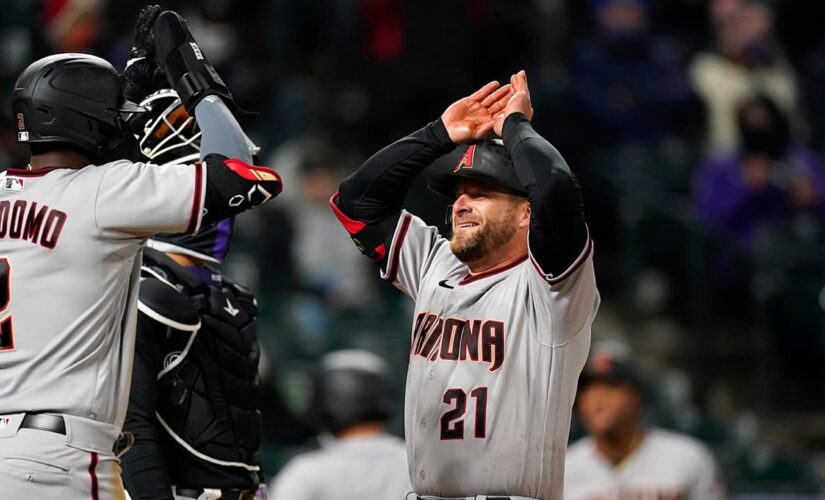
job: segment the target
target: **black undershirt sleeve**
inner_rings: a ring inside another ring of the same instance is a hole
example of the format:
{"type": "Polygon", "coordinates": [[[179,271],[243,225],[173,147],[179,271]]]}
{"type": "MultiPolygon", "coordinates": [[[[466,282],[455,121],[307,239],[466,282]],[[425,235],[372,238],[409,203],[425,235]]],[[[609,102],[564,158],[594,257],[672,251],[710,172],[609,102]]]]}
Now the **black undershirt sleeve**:
{"type": "Polygon", "coordinates": [[[445,127],[440,119],[382,149],[369,158],[359,169],[342,182],[337,195],[332,201],[338,211],[351,221],[345,225],[360,249],[382,267],[386,264],[386,253],[374,251],[380,247],[389,249],[406,194],[417,175],[439,157],[451,152],[456,146],[450,139],[445,127]]]}
{"type": "Polygon", "coordinates": [[[542,269],[553,276],[559,276],[574,263],[584,249],[588,238],[579,183],[558,151],[534,130],[526,116],[515,112],[506,118],[503,128],[503,140],[512,157],[517,176],[527,192],[531,207],[531,218],[529,236],[529,244],[533,257],[542,269]]]}
{"type": "Polygon", "coordinates": [[[375,224],[392,215],[397,218],[409,187],[417,175],[439,157],[449,153],[455,148],[455,144],[451,141],[443,124],[440,119],[382,149],[369,158],[359,169],[342,182],[339,188],[338,205],[342,212],[353,219],[369,224],[375,224]]]}
{"type": "Polygon", "coordinates": [[[122,478],[132,500],[173,500],[170,480],[160,446],[160,429],[155,416],[157,404],[157,386],[156,377],[162,366],[162,341],[166,333],[166,327],[142,314],[138,314],[138,330],[129,405],[123,431],[132,433],[135,439],[133,447],[123,455],[122,478]]]}

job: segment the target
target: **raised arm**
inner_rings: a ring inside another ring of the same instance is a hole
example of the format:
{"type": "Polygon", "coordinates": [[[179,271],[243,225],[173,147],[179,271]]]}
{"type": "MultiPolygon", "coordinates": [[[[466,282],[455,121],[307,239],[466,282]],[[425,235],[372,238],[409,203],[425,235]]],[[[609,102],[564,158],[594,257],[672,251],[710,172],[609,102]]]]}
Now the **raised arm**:
{"type": "Polygon", "coordinates": [[[505,145],[511,154],[517,176],[527,192],[531,207],[529,242],[531,254],[543,272],[551,278],[560,276],[575,263],[587,246],[589,238],[584,216],[581,192],[578,182],[559,152],[533,129],[530,120],[533,114],[525,71],[521,71],[511,78],[511,95],[504,109],[496,118],[494,126],[496,132],[503,137],[505,145]]]}
{"type": "Polygon", "coordinates": [[[359,248],[373,260],[382,263],[386,256],[386,241],[392,237],[405,196],[416,176],[436,159],[452,151],[457,144],[479,141],[492,130],[494,115],[503,109],[510,86],[501,87],[498,82],[491,82],[471,95],[461,99],[449,106],[438,120],[382,149],[372,156],[340,185],[339,190],[330,201],[333,211],[351,235],[359,248]]]}
{"type": "Polygon", "coordinates": [[[164,11],[157,16],[152,28],[155,58],[157,65],[165,75],[170,85],[175,89],[187,111],[195,116],[202,131],[201,148],[201,161],[206,169],[206,186],[203,223],[211,223],[236,214],[270,200],[282,191],[281,179],[274,170],[263,167],[252,166],[252,157],[246,136],[227,106],[236,107],[230,93],[220,77],[198,46],[182,17],[172,11],[164,11]]]}

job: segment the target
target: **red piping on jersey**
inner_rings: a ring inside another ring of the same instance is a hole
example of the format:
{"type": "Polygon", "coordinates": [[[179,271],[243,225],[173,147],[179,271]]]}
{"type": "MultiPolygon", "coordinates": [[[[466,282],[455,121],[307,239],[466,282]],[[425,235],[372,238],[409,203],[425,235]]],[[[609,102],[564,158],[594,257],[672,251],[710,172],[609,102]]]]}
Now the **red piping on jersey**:
{"type": "Polygon", "coordinates": [[[7,175],[10,175],[20,177],[37,177],[45,175],[52,171],[59,170],[78,170],[80,169],[69,167],[46,167],[32,170],[10,168],[6,170],[7,175]]]}
{"type": "Polygon", "coordinates": [[[254,166],[246,163],[242,160],[234,158],[224,160],[224,164],[231,170],[246,180],[257,181],[271,181],[267,176],[274,176],[278,183],[278,195],[283,191],[283,183],[279,174],[273,169],[265,167],[254,166]]]}
{"type": "Polygon", "coordinates": [[[510,269],[524,262],[528,257],[526,254],[516,261],[502,267],[489,270],[473,275],[471,274],[464,277],[458,284],[460,285],[464,285],[493,275],[510,269]]]}
{"type": "Polygon", "coordinates": [[[95,452],[91,452],[91,462],[88,470],[91,478],[91,492],[92,500],[99,500],[99,495],[98,480],[96,472],[96,466],[98,462],[98,454],[95,452]]]}
{"type": "Polygon", "coordinates": [[[558,284],[559,283],[568,277],[580,267],[585,261],[591,252],[593,247],[592,240],[588,234],[586,245],[581,254],[577,259],[570,267],[557,277],[549,278],[547,274],[543,271],[538,263],[531,255],[530,258],[531,262],[536,270],[541,276],[545,280],[552,285],[558,284]]]}
{"type": "Polygon", "coordinates": [[[392,245],[392,255],[390,259],[390,266],[384,280],[390,282],[394,282],[396,278],[398,267],[398,262],[400,251],[410,224],[412,219],[411,213],[405,214],[396,238],[392,245]]]}
{"type": "Polygon", "coordinates": [[[190,221],[185,233],[190,234],[196,230],[198,225],[198,220],[201,210],[202,200],[201,202],[202,194],[202,180],[203,182],[202,164],[199,162],[194,165],[195,169],[195,186],[192,206],[190,214],[190,221]]]}
{"type": "Polygon", "coordinates": [[[339,195],[339,192],[334,193],[329,200],[329,204],[333,212],[336,217],[350,234],[354,235],[361,231],[366,225],[365,223],[351,218],[342,212],[335,202],[339,195]]]}

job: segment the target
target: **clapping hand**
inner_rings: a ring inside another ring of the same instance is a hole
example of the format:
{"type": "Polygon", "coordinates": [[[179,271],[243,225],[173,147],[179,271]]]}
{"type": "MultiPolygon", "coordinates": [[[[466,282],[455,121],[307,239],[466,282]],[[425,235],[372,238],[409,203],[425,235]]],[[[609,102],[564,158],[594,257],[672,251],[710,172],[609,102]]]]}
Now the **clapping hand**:
{"type": "Polygon", "coordinates": [[[496,134],[502,136],[502,130],[505,119],[512,113],[523,113],[530,121],[533,116],[533,110],[525,71],[521,69],[518,73],[511,76],[510,85],[510,93],[502,110],[496,114],[494,118],[493,129],[496,134]]]}
{"type": "Polygon", "coordinates": [[[441,117],[450,138],[455,144],[466,144],[480,141],[493,129],[495,116],[504,110],[511,94],[510,85],[501,86],[499,82],[494,81],[487,84],[471,95],[458,100],[447,108],[441,117]]]}

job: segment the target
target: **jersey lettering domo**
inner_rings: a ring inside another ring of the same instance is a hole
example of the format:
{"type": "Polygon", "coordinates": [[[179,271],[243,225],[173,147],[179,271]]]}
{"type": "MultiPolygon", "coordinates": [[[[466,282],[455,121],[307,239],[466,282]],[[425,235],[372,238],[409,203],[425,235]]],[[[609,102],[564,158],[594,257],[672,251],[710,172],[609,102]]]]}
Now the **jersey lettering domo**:
{"type": "Polygon", "coordinates": [[[496,272],[468,276],[468,267],[453,255],[448,241],[414,215],[402,211],[383,276],[415,300],[405,407],[405,426],[410,477],[416,494],[452,497],[501,494],[550,499],[561,498],[565,453],[578,377],[588,355],[591,324],[599,304],[592,260],[592,243],[590,238],[576,262],[563,275],[548,279],[530,255],[496,272]]]}
{"type": "Polygon", "coordinates": [[[201,220],[205,177],[200,166],[159,167],[119,160],[101,166],[88,166],[81,169],[49,168],[31,171],[11,170],[0,174],[0,325],[0,413],[48,411],[69,414],[121,426],[125,417],[134,349],[137,293],[142,245],[149,236],[158,232],[195,231],[201,220]]]}

